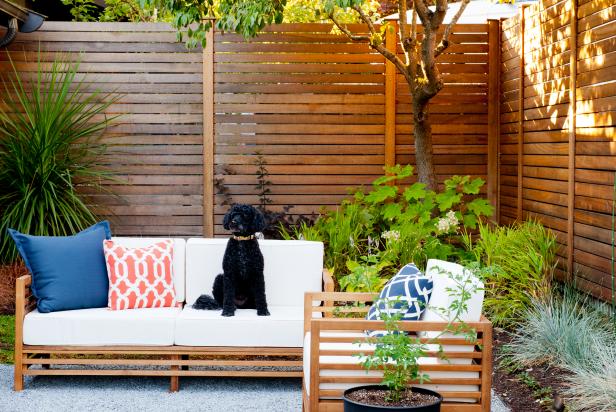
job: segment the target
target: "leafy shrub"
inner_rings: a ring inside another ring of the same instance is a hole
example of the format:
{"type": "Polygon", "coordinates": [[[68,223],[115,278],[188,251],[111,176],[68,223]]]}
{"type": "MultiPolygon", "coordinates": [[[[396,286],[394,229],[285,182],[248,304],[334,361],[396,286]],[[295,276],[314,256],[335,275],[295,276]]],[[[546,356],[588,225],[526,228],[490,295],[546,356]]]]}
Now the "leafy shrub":
{"type": "Polygon", "coordinates": [[[540,298],[550,293],[553,274],[557,261],[556,254],[557,245],[555,235],[536,221],[528,221],[511,226],[499,227],[480,224],[478,234],[474,235],[468,234],[464,235],[464,244],[469,253],[466,264],[480,267],[486,288],[486,296],[483,308],[493,323],[500,326],[511,326],[520,321],[533,298],[540,298]]]}
{"type": "Polygon", "coordinates": [[[73,21],[86,22],[100,21],[105,22],[124,21],[139,22],[158,21],[158,10],[152,6],[141,6],[138,0],[106,0],[104,7],[100,7],[94,0],[60,0],[64,5],[70,7],[70,12],[73,17],[73,21]]]}
{"type": "MultiPolygon", "coordinates": [[[[468,176],[454,176],[444,182],[444,190],[438,193],[427,189],[425,184],[415,183],[403,188],[401,183],[412,175],[412,166],[397,166],[386,170],[388,174],[375,180],[370,191],[357,190],[351,200],[345,200],[336,210],[322,214],[312,227],[301,225],[293,230],[280,229],[284,238],[320,239],[325,242],[325,263],[345,290],[368,290],[365,276],[357,276],[360,272],[374,278],[377,261],[390,263],[378,267],[379,276],[387,279],[400,266],[412,261],[420,267],[430,258],[459,260],[464,253],[460,228],[475,229],[482,218],[492,215],[492,208],[486,200],[477,196],[484,181],[480,179],[472,179],[468,176]],[[468,201],[469,195],[475,197],[468,201]]],[[[377,279],[373,279],[368,284],[374,285],[377,279]]]]}
{"type": "Polygon", "coordinates": [[[27,82],[13,65],[13,74],[4,78],[0,101],[0,186],[0,260],[11,263],[18,253],[7,233],[7,228],[14,228],[22,232],[37,235],[66,235],[74,233],[96,222],[96,218],[83,197],[77,191],[78,184],[86,184],[93,189],[101,189],[100,180],[111,175],[99,168],[100,157],[107,147],[98,139],[111,120],[104,117],[104,111],[118,98],[113,95],[85,92],[83,80],[76,80],[79,63],[71,63],[58,59],[47,69],[39,60],[37,76],[34,80],[27,82]]]}

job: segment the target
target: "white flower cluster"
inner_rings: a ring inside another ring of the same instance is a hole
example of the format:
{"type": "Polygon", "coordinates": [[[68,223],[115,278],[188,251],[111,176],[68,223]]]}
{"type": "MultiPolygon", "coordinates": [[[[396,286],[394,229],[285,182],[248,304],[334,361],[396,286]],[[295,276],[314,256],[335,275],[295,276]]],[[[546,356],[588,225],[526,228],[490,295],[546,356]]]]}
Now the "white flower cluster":
{"type": "Polygon", "coordinates": [[[442,233],[447,233],[453,230],[457,230],[459,223],[459,221],[454,211],[450,210],[446,215],[437,222],[436,226],[438,231],[442,233]]]}
{"type": "Polygon", "coordinates": [[[386,240],[391,240],[398,241],[400,237],[400,232],[395,230],[389,230],[391,231],[386,231],[381,234],[381,237],[386,240]]]}

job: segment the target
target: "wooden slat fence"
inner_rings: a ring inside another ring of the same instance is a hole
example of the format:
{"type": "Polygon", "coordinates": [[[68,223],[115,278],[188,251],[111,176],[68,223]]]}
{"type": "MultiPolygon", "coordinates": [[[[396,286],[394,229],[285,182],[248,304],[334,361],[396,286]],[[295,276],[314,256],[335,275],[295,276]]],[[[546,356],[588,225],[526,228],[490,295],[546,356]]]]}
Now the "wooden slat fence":
{"type": "Polygon", "coordinates": [[[568,270],[579,286],[604,299],[612,300],[612,217],[616,163],[614,144],[616,120],[616,7],[610,0],[541,0],[538,4],[525,8],[522,15],[502,22],[501,56],[500,219],[501,223],[509,223],[518,218],[536,218],[555,231],[562,246],[560,253],[563,258],[563,276],[568,270]]]}
{"type": "MultiPolygon", "coordinates": [[[[255,174],[257,153],[264,154],[270,174],[272,210],[280,210],[287,205],[294,205],[291,214],[303,214],[317,211],[321,206],[334,207],[348,195],[348,187],[367,184],[383,171],[383,164],[414,163],[410,94],[403,78],[394,71],[387,71],[384,58],[364,44],[353,43],[343,36],[331,34],[331,25],[319,24],[276,25],[249,43],[235,34],[215,34],[215,125],[216,181],[225,185],[227,196],[216,193],[215,234],[223,233],[220,226],[225,208],[220,202],[226,200],[257,203],[255,174]],[[388,75],[394,77],[392,87],[386,87],[388,75]],[[388,133],[387,123],[394,125],[388,133]]],[[[454,45],[439,58],[439,66],[444,74],[445,88],[432,104],[435,151],[435,161],[440,180],[453,174],[470,174],[487,178],[487,113],[488,25],[459,25],[452,35],[454,45]]],[[[395,38],[388,36],[388,48],[396,49],[395,38]]],[[[360,26],[351,29],[362,31],[360,26]]]]}
{"type": "MultiPolygon", "coordinates": [[[[102,206],[98,212],[112,221],[114,233],[129,235],[201,235],[203,210],[202,193],[202,132],[202,50],[187,51],[183,45],[176,42],[176,32],[166,24],[48,22],[37,32],[30,34],[20,34],[10,48],[12,58],[21,73],[37,71],[37,55],[40,47],[42,61],[51,61],[57,53],[82,61],[79,70],[86,75],[89,90],[99,89],[104,92],[116,91],[122,95],[120,101],[108,109],[109,115],[122,114],[116,123],[106,131],[104,139],[109,146],[103,162],[127,184],[110,184],[108,188],[119,196],[93,196],[93,202],[102,206]]],[[[1,70],[9,70],[6,54],[3,50],[0,54],[1,70]]]]}
{"type": "MultiPolygon", "coordinates": [[[[443,89],[431,102],[430,110],[431,115],[436,172],[440,181],[452,175],[472,174],[487,180],[488,114],[488,24],[483,24],[457,25],[450,38],[453,43],[437,60],[445,84],[443,89]]],[[[412,109],[410,93],[403,76],[397,74],[396,104],[396,163],[415,164],[414,154],[412,109]]],[[[397,52],[402,56],[403,50],[399,46],[397,52]]]]}
{"type": "MultiPolygon", "coordinates": [[[[367,45],[349,42],[344,36],[331,34],[331,26],[318,24],[275,25],[256,38],[248,41],[235,34],[215,34],[215,58],[214,75],[216,180],[226,188],[227,201],[257,204],[256,175],[257,153],[262,154],[267,164],[271,186],[269,209],[279,211],[286,205],[294,205],[290,213],[305,214],[317,211],[321,205],[334,207],[347,195],[346,187],[368,183],[384,170],[384,114],[385,90],[384,61],[380,55],[371,52],[367,45]]],[[[225,200],[218,185],[215,200],[215,234],[222,233],[222,216],[228,207],[220,204],[225,200]]]]}
{"type": "MultiPolygon", "coordinates": [[[[36,34],[20,34],[10,50],[21,72],[35,72],[37,50],[43,50],[43,60],[49,61],[57,51],[82,60],[81,69],[93,88],[124,93],[121,102],[110,109],[110,113],[123,113],[120,122],[108,130],[104,139],[110,144],[105,163],[129,184],[112,184],[110,189],[120,196],[97,196],[92,199],[106,207],[100,211],[114,222],[114,233],[130,235],[223,235],[221,224],[226,202],[257,203],[256,156],[262,153],[269,171],[271,210],[281,210],[290,204],[293,215],[317,212],[321,206],[334,207],[347,195],[347,188],[366,184],[383,173],[384,164],[413,163],[412,120],[409,92],[402,78],[386,66],[384,58],[366,45],[351,42],[343,35],[332,34],[331,24],[289,24],[272,26],[250,42],[234,34],[215,33],[206,50],[187,51],[168,25],[158,24],[48,22],[36,34]]],[[[488,25],[457,25],[451,38],[453,45],[437,60],[444,74],[445,88],[432,104],[435,152],[439,180],[454,174],[470,174],[488,179],[488,25]]],[[[388,48],[396,50],[395,37],[389,34],[388,48]]],[[[7,69],[6,55],[2,52],[0,64],[7,69]]]]}

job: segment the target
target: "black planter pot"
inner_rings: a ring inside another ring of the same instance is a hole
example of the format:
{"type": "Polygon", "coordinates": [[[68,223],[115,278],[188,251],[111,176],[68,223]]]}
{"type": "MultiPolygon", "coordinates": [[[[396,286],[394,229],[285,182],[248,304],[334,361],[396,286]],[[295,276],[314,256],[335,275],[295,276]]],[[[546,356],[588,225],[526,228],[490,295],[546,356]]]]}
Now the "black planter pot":
{"type": "Polygon", "coordinates": [[[440,412],[440,406],[443,399],[441,395],[436,392],[426,389],[413,387],[413,392],[432,395],[439,399],[434,403],[429,405],[414,407],[379,406],[363,404],[348,399],[347,395],[355,391],[363,389],[387,389],[387,387],[383,385],[366,385],[351,388],[345,391],[343,395],[344,412],[365,412],[388,411],[401,411],[424,412],[440,412]]]}

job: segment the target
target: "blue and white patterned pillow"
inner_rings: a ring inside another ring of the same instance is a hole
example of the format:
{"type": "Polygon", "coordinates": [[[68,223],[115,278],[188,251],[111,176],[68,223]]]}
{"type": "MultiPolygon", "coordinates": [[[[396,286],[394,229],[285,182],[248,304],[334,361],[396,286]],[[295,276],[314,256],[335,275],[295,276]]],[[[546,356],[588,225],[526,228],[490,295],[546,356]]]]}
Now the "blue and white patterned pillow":
{"type": "MultiPolygon", "coordinates": [[[[431,276],[425,275],[413,264],[407,264],[393,277],[386,284],[380,294],[378,301],[373,304],[366,317],[367,320],[381,320],[381,313],[393,314],[403,312],[402,319],[408,321],[419,320],[422,313],[428,305],[433,286],[433,281],[431,276]]],[[[370,337],[375,337],[384,335],[385,331],[366,331],[370,337]]]]}

